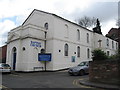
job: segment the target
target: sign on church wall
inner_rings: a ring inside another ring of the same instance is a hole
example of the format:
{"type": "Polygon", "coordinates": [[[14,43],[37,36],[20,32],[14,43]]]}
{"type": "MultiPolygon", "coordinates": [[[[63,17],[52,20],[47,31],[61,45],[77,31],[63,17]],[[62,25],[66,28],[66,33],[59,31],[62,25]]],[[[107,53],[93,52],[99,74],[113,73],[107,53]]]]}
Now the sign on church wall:
{"type": "Polygon", "coordinates": [[[51,61],[51,53],[44,53],[46,54],[39,53],[38,56],[38,61],[51,61]]]}
{"type": "Polygon", "coordinates": [[[41,42],[33,41],[31,41],[30,46],[37,47],[41,47],[41,42]]]}

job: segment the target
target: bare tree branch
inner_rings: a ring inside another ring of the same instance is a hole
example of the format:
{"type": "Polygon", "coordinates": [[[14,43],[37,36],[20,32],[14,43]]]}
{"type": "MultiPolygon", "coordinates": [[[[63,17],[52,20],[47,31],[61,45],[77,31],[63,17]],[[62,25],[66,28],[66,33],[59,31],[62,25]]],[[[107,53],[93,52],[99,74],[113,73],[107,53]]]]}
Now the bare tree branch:
{"type": "Polygon", "coordinates": [[[85,16],[81,18],[74,21],[77,21],[79,25],[80,25],[86,28],[95,26],[96,24],[96,20],[98,20],[94,17],[92,18],[85,16]]]}

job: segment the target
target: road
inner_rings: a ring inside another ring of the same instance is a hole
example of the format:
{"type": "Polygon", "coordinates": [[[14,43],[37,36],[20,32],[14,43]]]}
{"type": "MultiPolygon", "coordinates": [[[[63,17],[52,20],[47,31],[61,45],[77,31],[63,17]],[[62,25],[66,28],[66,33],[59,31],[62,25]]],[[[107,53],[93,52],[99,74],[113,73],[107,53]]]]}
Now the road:
{"type": "Polygon", "coordinates": [[[67,75],[69,74],[65,71],[61,71],[57,72],[42,72],[26,73],[20,73],[4,74],[2,76],[2,87],[5,88],[9,88],[11,90],[15,88],[85,88],[96,89],[91,87],[81,85],[79,84],[79,80],[82,79],[86,79],[84,78],[89,76],[88,75],[82,76],[73,76],[67,75]]]}

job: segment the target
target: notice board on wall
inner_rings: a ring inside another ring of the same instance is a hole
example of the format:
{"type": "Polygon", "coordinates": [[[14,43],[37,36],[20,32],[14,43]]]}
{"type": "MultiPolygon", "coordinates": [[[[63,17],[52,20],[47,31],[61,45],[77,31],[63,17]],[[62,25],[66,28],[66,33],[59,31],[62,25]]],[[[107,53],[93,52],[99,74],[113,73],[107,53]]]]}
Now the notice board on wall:
{"type": "Polygon", "coordinates": [[[42,54],[44,53],[39,53],[38,56],[38,61],[51,61],[51,57],[52,57],[51,53],[46,53],[42,54]]]}

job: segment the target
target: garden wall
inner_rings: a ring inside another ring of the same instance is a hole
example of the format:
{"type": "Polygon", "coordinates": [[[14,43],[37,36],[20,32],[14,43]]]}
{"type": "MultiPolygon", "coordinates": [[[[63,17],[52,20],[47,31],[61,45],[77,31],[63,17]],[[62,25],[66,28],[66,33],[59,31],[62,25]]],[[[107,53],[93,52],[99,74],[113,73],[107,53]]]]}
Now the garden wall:
{"type": "Polygon", "coordinates": [[[109,84],[120,85],[120,60],[119,59],[117,60],[111,60],[97,61],[90,61],[89,77],[89,80],[92,82],[104,83],[109,84]]]}

